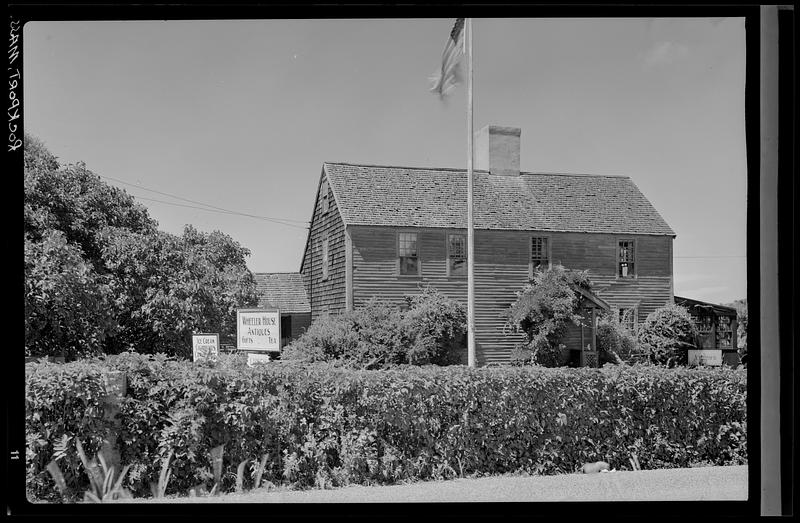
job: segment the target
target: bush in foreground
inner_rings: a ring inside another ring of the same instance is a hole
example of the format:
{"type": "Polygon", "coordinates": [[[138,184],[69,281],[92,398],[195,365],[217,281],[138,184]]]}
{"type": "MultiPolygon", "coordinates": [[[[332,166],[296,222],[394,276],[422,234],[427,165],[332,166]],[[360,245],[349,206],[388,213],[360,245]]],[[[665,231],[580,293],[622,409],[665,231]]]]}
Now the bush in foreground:
{"type": "MultiPolygon", "coordinates": [[[[82,438],[89,454],[95,452],[105,426],[97,421],[97,398],[102,392],[102,373],[112,368],[128,372],[128,395],[122,404],[120,441],[123,464],[131,465],[124,486],[137,496],[148,495],[165,459],[172,453],[172,476],[166,494],[185,494],[198,483],[210,486],[214,473],[209,450],[224,444],[220,491],[235,489],[237,468],[244,462],[245,488],[253,487],[258,461],[265,459],[262,481],[299,488],[383,483],[514,472],[549,474],[573,472],[584,463],[604,460],[617,469],[627,469],[631,455],[636,455],[642,468],[686,467],[699,461],[719,465],[746,463],[746,373],[731,369],[668,369],[656,366],[607,366],[602,369],[521,367],[471,368],[464,367],[408,366],[382,371],[351,370],[324,363],[302,365],[284,361],[248,368],[222,358],[218,364],[197,364],[127,353],[92,363],[33,363],[26,365],[26,427],[29,443],[27,459],[29,497],[58,500],[54,484],[43,467],[53,458],[54,446],[66,436],[82,438]]],[[[85,476],[69,476],[73,493],[87,488],[85,476]]],[[[74,457],[74,449],[68,444],[61,460],[74,457]]]]}

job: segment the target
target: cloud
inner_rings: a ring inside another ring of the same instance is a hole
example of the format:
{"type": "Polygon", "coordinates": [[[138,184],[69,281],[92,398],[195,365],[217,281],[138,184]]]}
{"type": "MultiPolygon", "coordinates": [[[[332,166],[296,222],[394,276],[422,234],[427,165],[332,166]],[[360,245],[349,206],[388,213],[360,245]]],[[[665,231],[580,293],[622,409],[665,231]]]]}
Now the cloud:
{"type": "Polygon", "coordinates": [[[689,52],[689,48],[687,45],[668,41],[663,41],[657,43],[644,54],[644,63],[646,67],[654,67],[660,65],[664,65],[676,62],[688,56],[689,52]]]}

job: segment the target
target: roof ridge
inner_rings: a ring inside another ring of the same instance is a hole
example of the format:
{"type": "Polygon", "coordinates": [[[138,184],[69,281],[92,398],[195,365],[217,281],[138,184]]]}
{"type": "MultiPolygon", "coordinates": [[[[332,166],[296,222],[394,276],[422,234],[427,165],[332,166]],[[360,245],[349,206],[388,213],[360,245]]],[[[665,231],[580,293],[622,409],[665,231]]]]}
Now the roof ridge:
{"type": "MultiPolygon", "coordinates": [[[[397,165],[390,165],[370,164],[347,162],[326,162],[323,164],[338,165],[344,165],[360,167],[374,167],[390,169],[402,169],[421,170],[444,171],[462,172],[466,170],[465,168],[456,168],[434,167],[405,166],[397,165]]],[[[477,171],[487,172],[486,170],[473,169],[477,171]]]]}
{"type": "MultiPolygon", "coordinates": [[[[390,169],[424,170],[431,171],[465,172],[467,168],[430,167],[370,164],[347,162],[332,162],[326,161],[322,164],[333,165],[344,165],[358,167],[368,167],[390,169]]],[[[533,176],[542,175],[548,176],[552,175],[557,176],[593,177],[616,178],[620,178],[631,179],[629,175],[597,174],[591,173],[542,172],[520,171],[520,175],[529,175],[533,176]]],[[[473,169],[474,172],[478,172],[490,174],[486,169],[473,169]]],[[[508,177],[507,175],[493,175],[496,176],[503,176],[508,177]]]]}

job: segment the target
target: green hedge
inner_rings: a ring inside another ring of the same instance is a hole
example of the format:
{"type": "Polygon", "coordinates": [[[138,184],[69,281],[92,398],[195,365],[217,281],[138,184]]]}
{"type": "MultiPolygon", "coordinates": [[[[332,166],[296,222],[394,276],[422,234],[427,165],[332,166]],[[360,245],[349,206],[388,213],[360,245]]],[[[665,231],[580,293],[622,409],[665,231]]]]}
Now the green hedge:
{"type": "MultiPolygon", "coordinates": [[[[746,462],[746,380],[744,371],[729,369],[669,369],[647,366],[566,369],[524,368],[404,367],[381,371],[350,370],[325,364],[303,365],[283,361],[248,369],[238,358],[226,358],[212,366],[131,355],[116,356],[97,363],[28,364],[28,432],[46,441],[28,452],[29,496],[53,499],[54,485],[44,468],[63,432],[96,442],[105,428],[92,420],[101,370],[111,368],[128,372],[128,394],[122,407],[122,463],[133,465],[126,486],[139,496],[148,495],[150,482],[156,482],[162,459],[173,451],[173,474],[167,492],[185,494],[198,483],[213,484],[209,449],[225,444],[222,491],[234,489],[238,463],[249,459],[244,488],[251,488],[256,463],[263,454],[269,455],[263,480],[299,488],[381,483],[520,471],[543,474],[575,472],[583,463],[603,459],[618,469],[630,469],[629,457],[634,452],[643,469],[711,464],[741,464],[746,462]],[[71,390],[70,395],[50,389],[54,386],[71,390]]],[[[80,492],[79,478],[73,477],[75,493],[80,492]]]]}

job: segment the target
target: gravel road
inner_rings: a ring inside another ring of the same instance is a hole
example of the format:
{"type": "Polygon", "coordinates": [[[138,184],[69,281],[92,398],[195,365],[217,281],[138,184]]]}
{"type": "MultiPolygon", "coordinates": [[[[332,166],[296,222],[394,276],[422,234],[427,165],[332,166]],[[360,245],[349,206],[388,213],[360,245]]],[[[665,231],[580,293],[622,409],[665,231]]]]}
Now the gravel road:
{"type": "Polygon", "coordinates": [[[240,494],[227,494],[213,497],[169,498],[162,500],[136,500],[137,503],[302,503],[477,502],[600,501],[692,501],[747,500],[747,466],[729,466],[636,471],[616,471],[605,473],[546,476],[500,476],[483,478],[411,483],[403,485],[366,487],[356,486],[327,490],[285,491],[267,491],[262,489],[240,494]]]}

